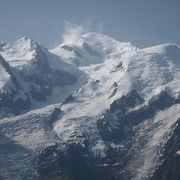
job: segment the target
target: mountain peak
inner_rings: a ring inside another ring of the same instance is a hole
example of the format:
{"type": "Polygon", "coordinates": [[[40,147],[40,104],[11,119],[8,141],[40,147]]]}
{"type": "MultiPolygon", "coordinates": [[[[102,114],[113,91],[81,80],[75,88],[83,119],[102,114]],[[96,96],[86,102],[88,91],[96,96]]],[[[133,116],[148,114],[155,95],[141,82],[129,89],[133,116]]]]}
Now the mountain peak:
{"type": "Polygon", "coordinates": [[[7,44],[5,42],[0,42],[0,49],[2,48],[7,44]]]}
{"type": "Polygon", "coordinates": [[[145,48],[140,51],[142,51],[148,54],[155,54],[164,55],[168,58],[172,60],[174,60],[172,61],[176,64],[179,64],[180,54],[180,46],[176,44],[166,43],[167,44],[163,44],[151,47],[145,48]]]}
{"type": "Polygon", "coordinates": [[[115,58],[113,57],[119,58],[125,55],[129,55],[135,52],[138,48],[130,43],[128,42],[121,42],[112,38],[109,36],[99,33],[92,32],[88,32],[83,34],[82,34],[77,41],[71,44],[72,43],[67,43],[61,44],[51,51],[53,53],[59,56],[67,62],[71,64],[73,64],[77,66],[83,66],[92,64],[96,64],[104,62],[105,60],[115,58]]]}
{"type": "Polygon", "coordinates": [[[33,49],[37,48],[38,44],[37,42],[32,39],[28,36],[26,36],[28,35],[24,36],[16,41],[15,41],[14,45],[17,46],[28,46],[32,48],[33,49]]]}
{"type": "Polygon", "coordinates": [[[160,53],[165,54],[170,51],[175,51],[173,50],[177,51],[175,50],[180,50],[180,46],[176,44],[169,43],[165,43],[165,44],[156,45],[154,46],[142,49],[144,51],[151,53],[160,53]]]}
{"type": "Polygon", "coordinates": [[[34,59],[36,59],[36,57],[38,54],[42,54],[42,50],[44,53],[45,49],[45,48],[40,46],[37,42],[33,40],[28,36],[26,35],[14,42],[5,44],[3,46],[3,43],[1,49],[0,47],[0,52],[5,59],[9,62],[11,66],[18,66],[18,67],[26,64],[34,59]]]}
{"type": "Polygon", "coordinates": [[[26,35],[22,36],[19,40],[23,40],[27,41],[31,40],[30,36],[26,35]]]}

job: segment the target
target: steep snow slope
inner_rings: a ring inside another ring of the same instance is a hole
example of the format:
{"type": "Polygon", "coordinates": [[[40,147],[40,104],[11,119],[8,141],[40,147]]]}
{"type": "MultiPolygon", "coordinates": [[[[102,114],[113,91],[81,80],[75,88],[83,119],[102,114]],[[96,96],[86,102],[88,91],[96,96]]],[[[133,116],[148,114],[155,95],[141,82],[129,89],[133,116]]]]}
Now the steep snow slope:
{"type": "MultiPolygon", "coordinates": [[[[66,103],[62,107],[64,114],[55,124],[55,130],[62,139],[67,142],[82,143],[83,146],[87,146],[88,150],[93,157],[97,157],[97,153],[102,158],[107,156],[109,147],[118,147],[122,145],[126,149],[126,145],[121,142],[115,145],[110,142],[104,140],[97,125],[99,120],[103,118],[106,111],[115,100],[123,96],[134,98],[137,102],[131,107],[125,107],[128,111],[141,110],[141,108],[147,108],[151,102],[156,102],[161,95],[161,93],[168,93],[166,95],[178,100],[180,96],[180,60],[180,50],[179,46],[171,44],[166,44],[145,49],[138,49],[123,43],[116,42],[101,35],[87,33],[79,41],[84,43],[84,37],[91,46],[98,50],[98,43],[102,44],[99,50],[100,54],[96,54],[100,59],[96,60],[92,57],[92,61],[88,61],[88,66],[81,66],[84,65],[82,61],[78,62],[80,69],[86,73],[88,78],[85,84],[72,96],[71,101],[66,103]],[[144,102],[139,102],[136,95],[140,95],[144,102]],[[135,90],[135,95],[132,95],[132,90],[135,90]],[[88,141],[88,145],[85,143],[84,138],[88,141]],[[100,53],[102,49],[104,53],[100,53]]],[[[180,116],[179,110],[179,106],[174,106],[169,110],[163,109],[164,113],[160,118],[161,125],[154,128],[151,133],[158,137],[153,144],[159,141],[163,144],[161,147],[154,145],[150,145],[152,139],[144,139],[145,142],[144,157],[138,156],[140,160],[133,159],[136,155],[131,156],[135,164],[131,170],[133,172],[137,171],[137,175],[133,174],[131,178],[144,179],[149,178],[153,173],[160,162],[154,160],[151,165],[146,163],[149,161],[148,156],[148,148],[153,149],[154,155],[156,157],[155,151],[161,151],[161,150],[168,139],[168,133],[172,131],[172,128],[180,116]],[[140,161],[145,164],[141,166],[137,165],[140,161]],[[170,122],[168,122],[169,116],[173,116],[170,122]],[[164,130],[161,132],[161,127],[164,130]],[[169,123],[167,126],[163,125],[169,123]]],[[[113,113],[108,121],[111,131],[114,131],[119,128],[121,119],[118,114],[124,115],[123,109],[121,106],[113,113]]],[[[58,48],[52,51],[59,55],[64,61],[68,61],[60,49],[58,53],[58,48]]],[[[145,117],[143,121],[152,121],[157,123],[159,117],[154,117],[154,120],[145,117]]],[[[75,54],[69,59],[79,59],[77,53],[75,54]]],[[[134,133],[140,133],[145,134],[144,130],[140,130],[134,133]]],[[[163,106],[169,107],[172,105],[167,102],[163,106]]],[[[143,147],[139,143],[139,147],[143,152],[143,147]]],[[[121,131],[125,131],[124,127],[120,130],[121,131]]],[[[67,62],[74,64],[74,61],[67,62]]],[[[80,46],[78,41],[76,46],[80,46]]],[[[120,137],[122,132],[118,132],[120,137]]],[[[140,122],[139,126],[143,126],[140,122]]],[[[130,169],[128,165],[126,169],[130,169]]],[[[152,128],[153,124],[149,126],[152,128]]],[[[146,112],[150,114],[152,112],[146,112]]],[[[149,128],[145,126],[144,128],[149,128]]]]}
{"type": "Polygon", "coordinates": [[[154,53],[153,48],[138,50],[126,49],[126,55],[122,56],[120,51],[116,58],[110,59],[111,58],[105,59],[103,63],[81,67],[79,68],[86,73],[88,78],[86,82],[73,96],[73,101],[63,105],[62,109],[65,113],[65,114],[58,123],[57,121],[55,128],[58,133],[60,133],[60,136],[71,137],[71,133],[74,133],[73,127],[76,126],[76,119],[83,117],[91,117],[101,115],[105,110],[109,108],[111,103],[115,100],[123,95],[125,95],[134,89],[140,94],[145,101],[145,104],[151,101],[163,91],[167,92],[174,97],[179,97],[180,81],[179,83],[180,71],[180,63],[177,58],[172,58],[172,54],[176,54],[180,55],[179,51],[180,49],[173,45],[163,45],[158,48],[154,47],[154,53]],[[166,48],[172,48],[171,52],[166,51],[166,48]],[[68,129],[63,127],[69,127],[68,129]],[[164,56],[163,51],[165,54],[164,56]]]}
{"type": "Polygon", "coordinates": [[[59,56],[64,60],[69,63],[78,66],[86,66],[92,64],[98,64],[103,62],[107,59],[113,58],[117,59],[120,58],[124,56],[128,56],[128,52],[133,51],[135,51],[137,48],[131,44],[126,42],[120,42],[113,39],[105,35],[96,33],[86,33],[82,35],[82,37],[74,44],[62,44],[56,47],[55,49],[51,50],[51,52],[59,56]]]}
{"type": "Polygon", "coordinates": [[[52,115],[53,111],[56,106],[50,106],[45,108],[44,108],[28,112],[28,113],[14,117],[10,118],[5,118],[0,121],[0,160],[1,164],[0,169],[0,174],[2,179],[10,179],[8,178],[17,179],[37,179],[38,177],[36,166],[36,162],[38,154],[45,148],[61,142],[56,136],[53,130],[51,125],[52,115]]]}
{"type": "Polygon", "coordinates": [[[31,176],[35,179],[46,177],[51,178],[66,178],[83,173],[75,168],[83,166],[85,161],[88,168],[102,176],[93,176],[93,179],[124,180],[142,180],[151,179],[157,168],[160,167],[166,157],[164,151],[165,146],[176,128],[180,117],[180,46],[171,44],[166,44],[144,49],[139,49],[131,44],[117,41],[103,34],[91,33],[85,33],[75,44],[61,44],[54,49],[49,51],[31,39],[25,37],[12,44],[0,43],[0,53],[5,58],[2,62],[9,63],[9,72],[1,62],[0,67],[2,75],[0,79],[2,89],[11,82],[12,76],[20,87],[21,91],[27,94],[32,106],[23,114],[13,117],[8,117],[0,120],[0,163],[0,178],[10,178],[14,176],[18,179],[27,179],[31,176]],[[60,152],[66,147],[65,153],[60,152]],[[13,153],[10,149],[16,149],[13,153]],[[75,161],[74,157],[79,157],[75,161]],[[75,147],[76,151],[71,148],[75,147]]]}
{"type": "MultiPolygon", "coordinates": [[[[96,115],[96,110],[98,115],[101,111],[96,108],[97,106],[103,110],[105,110],[113,100],[127,92],[127,88],[126,90],[125,87],[123,92],[117,91],[118,87],[118,81],[122,83],[124,87],[125,86],[129,87],[131,83],[129,81],[123,82],[127,79],[122,77],[125,76],[129,61],[128,59],[135,54],[136,54],[137,48],[129,43],[117,41],[109,37],[102,34],[92,33],[85,33],[75,45],[69,45],[64,44],[59,46],[50,52],[57,53],[59,57],[66,62],[71,63],[77,65],[74,61],[78,60],[78,64],[80,70],[84,72],[87,76],[86,82],[84,84],[75,94],[76,95],[72,96],[79,99],[71,104],[76,108],[83,112],[87,112],[88,113],[83,115],[93,114],[96,115]],[[90,53],[90,51],[97,51],[95,55],[90,53]],[[83,109],[83,110],[77,106],[80,105],[83,109]],[[71,51],[66,47],[71,47],[71,51]],[[86,44],[85,46],[88,46],[88,49],[83,46],[86,44]],[[70,56],[73,54],[72,58],[70,56]],[[81,55],[79,58],[79,53],[81,55]],[[68,58],[64,56],[65,54],[68,58]],[[76,51],[76,53],[73,52],[76,51]]],[[[73,110],[76,115],[80,114],[73,110]]],[[[75,115],[70,113],[70,117],[75,115]]],[[[72,105],[68,103],[67,107],[72,105]]],[[[65,105],[63,108],[67,106],[65,105]]]]}
{"type": "Polygon", "coordinates": [[[28,63],[29,60],[30,62],[33,58],[33,56],[38,45],[35,41],[31,40],[29,37],[25,36],[13,43],[4,44],[1,48],[0,51],[4,58],[8,60],[11,66],[21,66],[28,63]]]}
{"type": "Polygon", "coordinates": [[[20,85],[17,80],[16,76],[15,76],[13,71],[9,65],[1,55],[0,56],[0,75],[1,73],[0,80],[0,117],[2,118],[5,116],[13,114],[18,114],[19,112],[24,110],[28,108],[29,106],[29,100],[27,95],[22,89],[20,85]]]}
{"type": "Polygon", "coordinates": [[[27,37],[24,37],[13,43],[2,43],[1,47],[0,52],[9,64],[10,67],[13,73],[21,87],[27,94],[31,102],[33,110],[36,107],[40,107],[54,103],[62,103],[68,95],[79,87],[83,83],[85,74],[79,70],[71,65],[64,62],[60,60],[57,56],[50,53],[47,49],[40,45],[36,42],[27,37]],[[45,102],[41,101],[48,100],[45,102]]]}
{"type": "Polygon", "coordinates": [[[14,43],[2,43],[0,52],[6,59],[0,58],[1,87],[0,102],[1,117],[0,124],[0,165],[0,179],[7,179],[11,178],[20,179],[37,179],[38,177],[36,165],[37,158],[42,150],[59,142],[59,139],[51,127],[55,117],[61,112],[59,108],[66,98],[84,83],[85,74],[75,67],[62,61],[56,56],[48,52],[48,50],[41,46],[36,42],[26,37],[24,37],[14,43]],[[19,101],[23,98],[28,100],[28,106],[19,101]]]}

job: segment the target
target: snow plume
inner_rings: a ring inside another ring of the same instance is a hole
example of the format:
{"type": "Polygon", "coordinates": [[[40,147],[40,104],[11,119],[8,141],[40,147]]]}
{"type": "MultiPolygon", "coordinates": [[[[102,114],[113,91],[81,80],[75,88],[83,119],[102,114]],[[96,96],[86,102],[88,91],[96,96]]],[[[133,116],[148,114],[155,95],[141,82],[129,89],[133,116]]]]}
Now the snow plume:
{"type": "Polygon", "coordinates": [[[73,44],[74,43],[81,37],[81,35],[88,31],[88,28],[82,25],[74,24],[68,21],[66,21],[65,24],[64,28],[64,32],[62,36],[63,43],[73,44]]]}
{"type": "Polygon", "coordinates": [[[94,31],[102,33],[103,29],[103,23],[99,21],[97,22],[90,20],[89,20],[84,24],[85,25],[81,24],[72,23],[68,21],[65,22],[64,27],[64,32],[62,36],[62,39],[63,43],[73,44],[74,43],[85,33],[90,31],[94,31]]]}

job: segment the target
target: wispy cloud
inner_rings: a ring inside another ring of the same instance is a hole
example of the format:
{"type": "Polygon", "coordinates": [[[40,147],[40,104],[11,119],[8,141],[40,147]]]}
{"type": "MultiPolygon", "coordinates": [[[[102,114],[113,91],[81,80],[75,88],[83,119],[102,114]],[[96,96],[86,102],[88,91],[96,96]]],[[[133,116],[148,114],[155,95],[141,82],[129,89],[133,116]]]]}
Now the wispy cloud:
{"type": "Polygon", "coordinates": [[[79,24],[68,21],[65,21],[64,24],[64,28],[63,26],[64,31],[62,33],[62,28],[57,28],[53,31],[56,33],[57,39],[60,39],[55,44],[56,47],[59,43],[65,43],[72,44],[76,42],[84,33],[91,32],[96,32],[103,33],[104,25],[100,20],[100,18],[96,18],[95,20],[89,19],[84,23],[79,24]]]}
{"type": "Polygon", "coordinates": [[[75,43],[81,36],[83,34],[89,31],[88,27],[83,26],[83,25],[72,23],[68,21],[66,21],[64,25],[64,33],[62,35],[62,39],[63,43],[75,43]]]}

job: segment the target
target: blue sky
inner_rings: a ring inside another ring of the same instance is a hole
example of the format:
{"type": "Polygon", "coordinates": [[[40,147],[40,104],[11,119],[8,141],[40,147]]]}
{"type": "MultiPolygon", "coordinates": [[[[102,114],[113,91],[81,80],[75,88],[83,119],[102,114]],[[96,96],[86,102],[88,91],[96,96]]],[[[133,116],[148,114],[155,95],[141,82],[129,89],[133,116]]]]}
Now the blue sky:
{"type": "Polygon", "coordinates": [[[180,44],[180,0],[0,0],[0,41],[4,41],[7,42],[16,40],[22,36],[27,35],[36,40],[40,43],[49,48],[51,48],[57,44],[62,40],[64,29],[64,24],[66,24],[66,29],[74,27],[84,27],[84,31],[96,31],[101,32],[121,41],[129,41],[141,47],[145,47],[168,42],[173,43],[180,44]]]}

